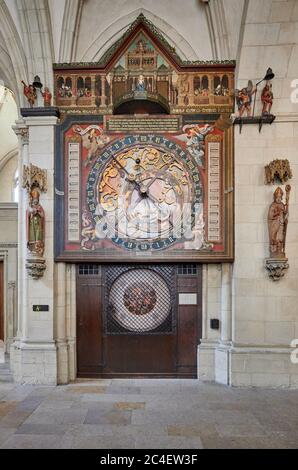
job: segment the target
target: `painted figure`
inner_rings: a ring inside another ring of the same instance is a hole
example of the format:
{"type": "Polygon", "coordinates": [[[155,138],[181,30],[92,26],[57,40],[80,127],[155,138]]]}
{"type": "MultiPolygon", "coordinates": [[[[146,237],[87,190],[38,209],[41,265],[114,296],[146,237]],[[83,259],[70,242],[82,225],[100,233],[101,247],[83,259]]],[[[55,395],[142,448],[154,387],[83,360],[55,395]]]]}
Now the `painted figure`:
{"type": "Polygon", "coordinates": [[[145,80],[143,75],[141,73],[138,78],[136,87],[136,91],[143,92],[145,91],[145,80]]]}
{"type": "Polygon", "coordinates": [[[45,87],[44,90],[44,92],[42,92],[42,95],[44,99],[44,105],[45,107],[49,107],[51,106],[52,94],[50,92],[48,87],[45,87]]]}
{"type": "Polygon", "coordinates": [[[27,85],[26,84],[23,80],[22,83],[24,87],[23,91],[24,95],[27,99],[29,103],[30,107],[33,107],[37,98],[36,91],[35,87],[31,84],[27,85]]]}
{"type": "Polygon", "coordinates": [[[274,193],[274,200],[269,208],[268,215],[269,245],[270,243],[270,256],[274,258],[285,258],[285,244],[288,218],[289,196],[291,188],[289,184],[286,187],[286,203],[284,204],[282,200],[284,195],[282,188],[278,187],[274,193]]]}
{"type": "Polygon", "coordinates": [[[270,82],[266,82],[266,84],[262,91],[261,98],[261,99],[263,106],[262,111],[262,115],[266,115],[271,114],[271,110],[273,102],[273,98],[272,85],[270,82]]]}
{"type": "Polygon", "coordinates": [[[69,86],[62,84],[62,86],[58,89],[58,93],[61,98],[71,98],[72,96],[72,91],[70,87],[71,86],[69,86]]]}
{"type": "Polygon", "coordinates": [[[88,166],[92,161],[96,155],[97,150],[103,148],[108,142],[109,144],[110,139],[103,131],[98,125],[92,125],[83,130],[79,125],[75,130],[77,134],[79,134],[82,138],[83,147],[88,150],[88,156],[84,166],[88,166]]]}
{"type": "Polygon", "coordinates": [[[182,129],[184,133],[177,137],[180,140],[186,143],[187,149],[190,154],[195,158],[197,162],[200,166],[204,166],[205,146],[204,140],[206,135],[212,131],[214,127],[207,124],[203,126],[195,125],[185,125],[182,129]]]}
{"type": "Polygon", "coordinates": [[[248,83],[247,87],[244,88],[240,90],[236,90],[236,100],[238,108],[239,116],[240,117],[242,117],[245,112],[247,116],[251,116],[251,108],[252,98],[253,96],[256,92],[256,87],[254,87],[251,80],[249,80],[248,83]]]}
{"type": "Polygon", "coordinates": [[[44,251],[45,225],[45,214],[43,209],[39,202],[40,194],[37,188],[33,188],[30,193],[30,204],[29,208],[27,212],[27,244],[28,248],[31,253],[39,256],[43,256],[44,251]]]}

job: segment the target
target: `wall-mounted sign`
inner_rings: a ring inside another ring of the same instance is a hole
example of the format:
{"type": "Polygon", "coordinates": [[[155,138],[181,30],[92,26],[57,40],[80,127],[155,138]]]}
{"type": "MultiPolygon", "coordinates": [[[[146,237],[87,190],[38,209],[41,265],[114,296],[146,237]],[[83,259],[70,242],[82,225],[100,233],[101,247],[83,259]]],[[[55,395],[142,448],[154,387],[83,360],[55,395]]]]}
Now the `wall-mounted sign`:
{"type": "Polygon", "coordinates": [[[33,312],[48,312],[49,310],[49,305],[33,305],[33,312]]]}
{"type": "Polygon", "coordinates": [[[179,305],[197,305],[197,294],[195,293],[179,293],[179,305]]]}

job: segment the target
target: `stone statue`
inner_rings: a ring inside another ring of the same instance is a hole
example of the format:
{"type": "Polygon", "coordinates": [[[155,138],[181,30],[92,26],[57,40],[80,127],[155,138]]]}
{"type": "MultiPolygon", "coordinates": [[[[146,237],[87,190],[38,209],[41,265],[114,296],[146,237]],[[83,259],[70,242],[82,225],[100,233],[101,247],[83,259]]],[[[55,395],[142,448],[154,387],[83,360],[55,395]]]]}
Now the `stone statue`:
{"type": "Polygon", "coordinates": [[[37,98],[36,90],[34,86],[32,84],[26,85],[26,84],[23,80],[22,83],[24,87],[24,88],[23,92],[25,97],[26,97],[31,108],[32,107],[33,107],[37,98]]]}
{"type": "Polygon", "coordinates": [[[48,87],[45,87],[44,90],[45,91],[41,93],[43,98],[44,98],[44,107],[50,107],[51,105],[52,98],[52,94],[50,92],[48,87]]]}
{"type": "Polygon", "coordinates": [[[266,84],[262,91],[261,95],[261,99],[263,107],[262,109],[262,113],[263,117],[265,115],[271,114],[271,110],[273,102],[273,98],[272,85],[270,82],[266,82],[266,84]]]}
{"type": "Polygon", "coordinates": [[[269,207],[268,216],[269,243],[270,245],[270,258],[285,258],[285,246],[288,217],[289,197],[291,186],[287,184],[286,189],[286,203],[284,204],[282,200],[284,192],[279,186],[274,193],[274,200],[269,207]]]}
{"type": "Polygon", "coordinates": [[[27,212],[27,245],[30,252],[35,255],[42,257],[44,253],[45,223],[45,214],[43,209],[39,202],[40,194],[37,188],[33,187],[30,193],[30,204],[29,208],[27,212]]]}

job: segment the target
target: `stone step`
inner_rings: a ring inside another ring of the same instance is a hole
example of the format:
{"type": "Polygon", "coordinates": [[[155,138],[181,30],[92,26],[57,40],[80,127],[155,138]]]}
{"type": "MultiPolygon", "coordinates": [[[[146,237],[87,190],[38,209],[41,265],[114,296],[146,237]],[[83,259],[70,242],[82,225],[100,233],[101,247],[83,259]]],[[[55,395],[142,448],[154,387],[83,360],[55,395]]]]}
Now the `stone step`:
{"type": "Polygon", "coordinates": [[[4,363],[0,364],[0,370],[5,369],[9,369],[9,363],[5,362],[7,363],[4,363]]]}
{"type": "Polygon", "coordinates": [[[5,362],[5,363],[0,364],[0,383],[7,382],[13,382],[13,376],[9,366],[9,362],[5,362]]]}
{"type": "Polygon", "coordinates": [[[13,377],[12,375],[2,376],[0,373],[0,383],[13,383],[13,377]]]}
{"type": "Polygon", "coordinates": [[[6,370],[0,370],[0,383],[3,382],[13,382],[13,376],[10,370],[8,369],[6,370]]]}

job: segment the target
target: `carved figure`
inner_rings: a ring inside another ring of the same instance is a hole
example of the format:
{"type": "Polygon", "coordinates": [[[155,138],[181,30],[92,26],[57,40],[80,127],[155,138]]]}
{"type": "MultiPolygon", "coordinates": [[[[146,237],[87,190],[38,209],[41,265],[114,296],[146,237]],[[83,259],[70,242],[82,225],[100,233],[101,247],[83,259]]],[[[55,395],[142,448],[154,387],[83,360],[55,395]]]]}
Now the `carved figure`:
{"type": "Polygon", "coordinates": [[[40,196],[38,189],[33,187],[30,193],[30,203],[29,208],[27,212],[27,244],[28,248],[31,253],[39,256],[43,256],[44,251],[45,223],[45,214],[43,209],[39,202],[40,196]]]}
{"type": "Polygon", "coordinates": [[[251,116],[251,108],[252,98],[253,96],[256,92],[256,87],[254,87],[252,81],[250,80],[249,79],[247,87],[244,88],[240,90],[236,90],[236,100],[238,108],[239,116],[240,117],[242,117],[245,112],[247,116],[251,116]]]}
{"type": "Polygon", "coordinates": [[[291,186],[287,184],[286,189],[286,203],[284,204],[282,200],[284,192],[279,186],[274,193],[274,200],[269,208],[268,215],[269,245],[270,243],[270,254],[271,258],[285,258],[285,246],[288,218],[289,197],[291,188],[291,186]]]}
{"type": "Polygon", "coordinates": [[[271,109],[273,102],[273,98],[272,85],[270,82],[266,82],[266,84],[262,91],[261,95],[261,99],[263,106],[262,111],[262,115],[266,115],[271,114],[271,109]]]}
{"type": "Polygon", "coordinates": [[[45,87],[44,90],[44,92],[42,92],[42,95],[44,99],[44,105],[45,107],[49,107],[51,106],[52,94],[50,92],[48,87],[45,87]]]}
{"type": "Polygon", "coordinates": [[[277,178],[282,184],[283,184],[287,182],[288,180],[292,178],[292,173],[289,162],[287,159],[275,159],[265,166],[265,179],[266,184],[270,184],[274,183],[277,178]]]}
{"type": "Polygon", "coordinates": [[[26,84],[23,80],[22,83],[24,87],[24,88],[23,92],[25,97],[26,97],[31,108],[32,107],[33,107],[37,98],[36,90],[34,86],[32,84],[26,85],[26,84]]]}

